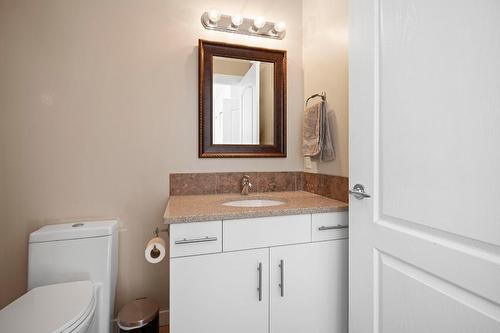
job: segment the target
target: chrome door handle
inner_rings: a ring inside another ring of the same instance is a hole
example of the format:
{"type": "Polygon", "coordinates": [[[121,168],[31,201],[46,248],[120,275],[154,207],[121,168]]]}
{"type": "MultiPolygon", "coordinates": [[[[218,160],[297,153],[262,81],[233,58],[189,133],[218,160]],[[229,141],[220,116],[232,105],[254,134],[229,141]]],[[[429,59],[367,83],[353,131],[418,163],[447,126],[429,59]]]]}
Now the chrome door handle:
{"type": "Polygon", "coordinates": [[[280,281],[279,285],[281,294],[281,297],[284,297],[284,260],[280,260],[279,269],[280,267],[280,281]]]}
{"type": "Polygon", "coordinates": [[[208,236],[203,238],[189,239],[184,238],[184,239],[176,241],[175,242],[176,245],[184,244],[199,243],[208,242],[217,241],[217,237],[208,237],[208,236]]]}
{"type": "Polygon", "coordinates": [[[346,225],[339,225],[335,226],[321,226],[317,229],[320,231],[331,230],[337,229],[341,229],[348,228],[348,226],[346,225]]]}
{"type": "Polygon", "coordinates": [[[361,200],[365,198],[370,198],[371,196],[365,192],[364,186],[360,184],[355,184],[352,190],[349,190],[349,194],[353,195],[356,199],[361,200]]]}
{"type": "Polygon", "coordinates": [[[258,298],[259,302],[262,301],[262,263],[259,263],[258,266],[257,271],[258,269],[258,289],[257,287],[258,294],[258,298]]]}

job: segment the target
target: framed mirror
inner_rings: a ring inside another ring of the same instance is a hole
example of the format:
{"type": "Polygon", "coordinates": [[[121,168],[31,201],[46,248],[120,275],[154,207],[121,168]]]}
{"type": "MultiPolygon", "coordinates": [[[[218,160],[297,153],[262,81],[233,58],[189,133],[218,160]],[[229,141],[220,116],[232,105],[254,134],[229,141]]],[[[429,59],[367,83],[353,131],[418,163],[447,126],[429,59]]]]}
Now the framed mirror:
{"type": "Polygon", "coordinates": [[[199,40],[199,158],[225,157],[286,157],[286,51],[261,48],[199,40]]]}

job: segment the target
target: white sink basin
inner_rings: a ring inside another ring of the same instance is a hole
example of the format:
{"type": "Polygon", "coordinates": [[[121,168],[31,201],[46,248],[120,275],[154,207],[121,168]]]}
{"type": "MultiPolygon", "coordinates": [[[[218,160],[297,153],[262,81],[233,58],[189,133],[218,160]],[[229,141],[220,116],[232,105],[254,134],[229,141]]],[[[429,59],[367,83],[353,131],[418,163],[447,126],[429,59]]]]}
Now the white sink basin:
{"type": "Polygon", "coordinates": [[[223,205],[227,206],[236,207],[265,207],[276,206],[281,205],[285,203],[284,201],[268,199],[244,199],[240,200],[236,200],[223,203],[223,205]]]}

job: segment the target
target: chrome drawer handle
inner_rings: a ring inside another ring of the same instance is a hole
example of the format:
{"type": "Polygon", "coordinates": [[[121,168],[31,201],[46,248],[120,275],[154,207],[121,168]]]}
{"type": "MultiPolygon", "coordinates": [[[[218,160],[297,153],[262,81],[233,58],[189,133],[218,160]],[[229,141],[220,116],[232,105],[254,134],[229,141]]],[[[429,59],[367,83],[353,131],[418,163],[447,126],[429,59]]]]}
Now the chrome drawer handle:
{"type": "Polygon", "coordinates": [[[203,238],[189,239],[184,238],[184,239],[176,241],[175,242],[176,245],[185,244],[199,243],[208,242],[217,241],[217,237],[208,237],[208,236],[203,238]]]}
{"type": "Polygon", "coordinates": [[[336,226],[322,226],[317,229],[320,231],[330,230],[341,229],[348,228],[348,226],[347,225],[343,226],[345,225],[338,225],[336,226]]]}

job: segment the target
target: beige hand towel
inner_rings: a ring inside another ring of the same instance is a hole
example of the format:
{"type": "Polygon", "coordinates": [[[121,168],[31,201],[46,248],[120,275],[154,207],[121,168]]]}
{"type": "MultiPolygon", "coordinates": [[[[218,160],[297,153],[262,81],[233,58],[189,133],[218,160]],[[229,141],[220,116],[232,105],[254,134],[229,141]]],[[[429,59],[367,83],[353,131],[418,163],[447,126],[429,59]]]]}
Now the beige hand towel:
{"type": "Polygon", "coordinates": [[[303,139],[303,152],[304,156],[309,157],[314,161],[331,161],[335,159],[335,152],[333,142],[333,136],[330,127],[330,119],[328,113],[327,103],[323,101],[306,109],[304,116],[303,139]]]}
{"type": "Polygon", "coordinates": [[[317,155],[310,158],[314,161],[324,162],[331,161],[335,159],[335,152],[333,142],[333,136],[331,132],[331,128],[329,112],[327,102],[321,102],[320,121],[320,153],[317,155]]]}
{"type": "Polygon", "coordinates": [[[304,113],[303,126],[303,143],[302,148],[304,156],[308,157],[317,156],[320,152],[320,115],[321,103],[317,103],[305,109],[304,113]]]}

